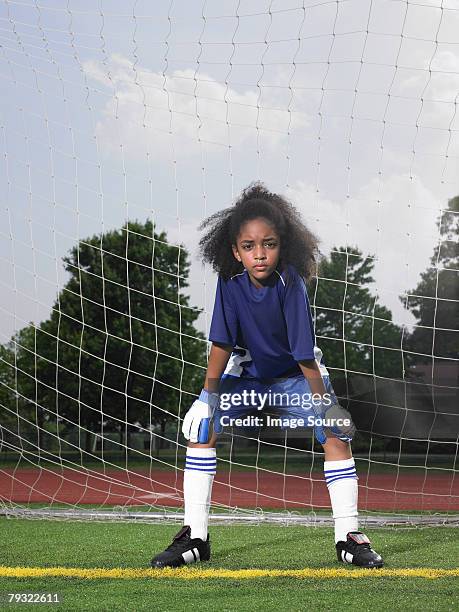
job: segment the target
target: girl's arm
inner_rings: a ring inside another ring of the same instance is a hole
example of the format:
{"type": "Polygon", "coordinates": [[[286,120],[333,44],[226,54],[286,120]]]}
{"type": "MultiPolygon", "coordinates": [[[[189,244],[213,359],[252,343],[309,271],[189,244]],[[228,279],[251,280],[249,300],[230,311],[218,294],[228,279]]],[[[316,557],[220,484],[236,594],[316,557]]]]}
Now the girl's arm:
{"type": "Polygon", "coordinates": [[[233,349],[233,347],[229,345],[217,344],[213,342],[211,347],[206,374],[204,386],[204,389],[210,392],[218,392],[220,379],[225,369],[233,349]]]}
{"type": "MultiPolygon", "coordinates": [[[[207,404],[207,408],[211,408],[209,402],[210,398],[204,398],[201,401],[202,391],[200,398],[195,401],[185,416],[182,427],[182,431],[186,438],[190,440],[189,447],[215,447],[217,436],[213,431],[210,440],[199,442],[201,422],[208,421],[203,438],[208,438],[208,425],[210,414],[202,414],[203,403],[207,404]]],[[[204,390],[210,393],[218,393],[219,388],[220,378],[227,364],[233,348],[231,345],[217,344],[213,342],[211,347],[204,385],[204,390]]]]}
{"type": "Polygon", "coordinates": [[[320,394],[322,397],[326,392],[325,388],[317,361],[314,359],[312,360],[303,360],[298,362],[298,364],[308,382],[310,387],[313,394],[320,394]]]}

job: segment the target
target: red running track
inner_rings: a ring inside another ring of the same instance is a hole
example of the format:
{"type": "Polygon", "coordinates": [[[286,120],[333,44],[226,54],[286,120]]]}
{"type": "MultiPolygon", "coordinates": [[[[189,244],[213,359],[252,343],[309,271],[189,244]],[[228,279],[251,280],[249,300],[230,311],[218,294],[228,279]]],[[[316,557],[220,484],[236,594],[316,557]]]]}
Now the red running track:
{"type": "MultiPolygon", "coordinates": [[[[146,470],[130,471],[110,469],[104,472],[92,470],[82,471],[65,468],[59,471],[45,469],[0,470],[0,500],[21,504],[35,502],[77,504],[169,506],[182,506],[182,488],[183,472],[157,470],[150,473],[146,470]]],[[[282,476],[278,474],[261,471],[255,472],[229,472],[220,471],[215,478],[212,497],[212,503],[233,507],[260,508],[285,508],[293,510],[327,507],[331,506],[322,473],[316,472],[311,474],[282,476]]],[[[432,511],[459,511],[459,481],[450,474],[442,474],[431,472],[418,474],[400,474],[397,480],[396,474],[374,474],[359,476],[359,509],[364,510],[400,511],[405,510],[432,511]]]]}

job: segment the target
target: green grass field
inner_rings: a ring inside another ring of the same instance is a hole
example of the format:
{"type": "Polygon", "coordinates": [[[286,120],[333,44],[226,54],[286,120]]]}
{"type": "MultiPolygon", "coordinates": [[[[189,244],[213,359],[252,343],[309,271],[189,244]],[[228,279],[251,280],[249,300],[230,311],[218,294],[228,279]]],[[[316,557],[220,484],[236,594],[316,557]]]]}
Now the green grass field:
{"type": "MultiPolygon", "coordinates": [[[[164,574],[152,571],[148,577],[114,577],[84,578],[72,576],[23,578],[0,577],[0,591],[3,597],[1,610],[25,609],[33,604],[7,604],[5,595],[12,592],[59,593],[62,604],[39,604],[39,610],[141,610],[170,611],[191,609],[195,612],[215,608],[220,611],[267,611],[285,607],[291,610],[342,610],[347,607],[360,610],[457,610],[459,606],[458,575],[433,578],[396,575],[391,577],[375,570],[366,572],[355,568],[346,569],[346,576],[331,576],[324,572],[322,577],[267,576],[263,577],[223,575],[218,570],[262,569],[295,570],[310,568],[313,574],[325,568],[344,569],[335,559],[331,528],[263,526],[216,526],[211,528],[213,555],[210,563],[164,574]],[[214,575],[203,574],[198,570],[215,570],[214,575]]],[[[68,568],[119,568],[146,569],[153,554],[163,549],[178,529],[177,525],[66,522],[1,518],[0,525],[2,557],[0,575],[5,574],[5,567],[48,568],[57,566],[68,568]]],[[[384,556],[387,568],[399,573],[406,568],[455,569],[459,564],[458,531],[452,528],[430,528],[426,529],[373,529],[369,534],[376,549],[384,556]]]]}

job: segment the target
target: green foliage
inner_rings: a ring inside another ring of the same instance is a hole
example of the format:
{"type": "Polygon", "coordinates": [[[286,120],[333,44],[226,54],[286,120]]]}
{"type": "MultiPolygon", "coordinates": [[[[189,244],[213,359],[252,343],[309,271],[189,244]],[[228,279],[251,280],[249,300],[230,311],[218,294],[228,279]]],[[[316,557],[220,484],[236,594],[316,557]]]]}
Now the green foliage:
{"type": "Polygon", "coordinates": [[[330,257],[322,260],[319,269],[319,280],[311,283],[309,294],[314,303],[317,341],[324,353],[325,363],[332,368],[354,372],[366,373],[391,378],[403,378],[403,373],[400,347],[402,330],[392,322],[392,312],[378,303],[377,295],[373,295],[370,288],[374,281],[372,274],[375,260],[370,256],[364,257],[357,248],[347,247],[340,247],[332,250],[330,257]]]}
{"type": "Polygon", "coordinates": [[[458,349],[459,309],[457,303],[459,299],[459,249],[457,238],[459,227],[459,195],[448,201],[448,207],[442,211],[437,223],[439,238],[430,261],[430,265],[421,275],[421,279],[415,288],[407,292],[408,299],[404,296],[399,297],[406,308],[410,310],[417,320],[417,326],[409,338],[408,343],[409,350],[417,354],[411,356],[411,362],[422,363],[430,363],[432,354],[437,357],[454,359],[458,359],[458,349]]]}
{"type": "Polygon", "coordinates": [[[164,428],[166,421],[176,419],[181,405],[183,412],[202,383],[202,370],[206,362],[206,345],[203,335],[193,327],[200,311],[190,307],[189,298],[182,290],[187,287],[189,264],[187,252],[181,247],[170,245],[164,232],[157,234],[151,221],[145,223],[129,222],[121,230],[115,230],[80,241],[63,261],[70,278],[57,298],[49,318],[38,327],[31,325],[23,329],[13,338],[12,345],[16,350],[17,390],[36,405],[44,423],[52,424],[63,432],[77,424],[91,431],[117,431],[129,433],[126,423],[137,423],[144,428],[155,424],[164,428]]]}
{"type": "Polygon", "coordinates": [[[22,373],[18,368],[17,357],[14,344],[10,342],[6,345],[0,345],[0,448],[6,451],[14,449],[25,450],[32,450],[37,441],[37,429],[35,425],[37,421],[37,411],[33,402],[29,400],[27,396],[22,395],[18,382],[22,377],[22,373]]]}

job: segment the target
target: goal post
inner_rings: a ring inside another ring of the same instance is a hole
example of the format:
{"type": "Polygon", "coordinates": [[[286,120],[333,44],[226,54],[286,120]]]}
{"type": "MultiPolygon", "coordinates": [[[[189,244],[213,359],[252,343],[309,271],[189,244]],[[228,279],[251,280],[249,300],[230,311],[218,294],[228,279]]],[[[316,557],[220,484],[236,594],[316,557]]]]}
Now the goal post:
{"type": "MultiPolygon", "coordinates": [[[[0,512],[9,515],[141,520],[180,520],[185,441],[180,431],[182,418],[203,385],[216,276],[196,258],[201,220],[229,205],[252,181],[263,181],[270,191],[285,193],[320,240],[321,259],[308,288],[318,342],[339,400],[352,414],[358,430],[353,447],[358,472],[362,517],[371,523],[455,524],[458,514],[457,462],[459,443],[457,320],[458,305],[459,121],[459,58],[457,44],[459,6],[455,3],[373,0],[328,2],[160,2],[62,3],[6,0],[0,8],[1,150],[0,269],[0,512]]],[[[253,427],[227,430],[220,440],[211,516],[214,521],[328,522],[330,509],[322,472],[323,455],[310,430],[253,427]]]]}

